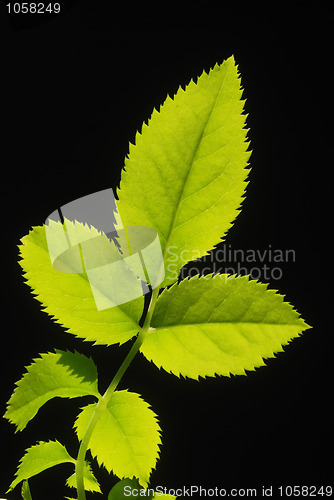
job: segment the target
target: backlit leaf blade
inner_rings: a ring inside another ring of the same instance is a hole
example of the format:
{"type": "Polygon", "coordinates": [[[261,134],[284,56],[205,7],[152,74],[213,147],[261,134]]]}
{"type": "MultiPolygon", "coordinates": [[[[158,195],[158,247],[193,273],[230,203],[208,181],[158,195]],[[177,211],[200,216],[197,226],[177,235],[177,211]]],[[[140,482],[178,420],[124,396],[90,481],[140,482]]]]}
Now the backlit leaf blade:
{"type": "Polygon", "coordinates": [[[45,312],[52,316],[54,320],[64,326],[68,332],[97,344],[105,344],[124,343],[138,333],[138,324],[143,310],[144,298],[140,297],[132,301],[119,306],[101,310],[97,310],[93,294],[86,274],[60,272],[54,269],[51,263],[45,231],[45,226],[36,226],[23,238],[20,246],[21,266],[25,272],[26,283],[30,286],[37,299],[42,303],[45,312]]]}
{"type": "MultiPolygon", "coordinates": [[[[111,490],[108,495],[108,500],[126,500],[126,498],[134,498],[135,496],[140,498],[140,493],[143,489],[138,482],[137,478],[128,479],[130,478],[124,478],[115,484],[111,490]]],[[[146,499],[152,499],[152,495],[145,495],[146,499]]],[[[144,497],[144,495],[141,496],[144,497]]]]}
{"type": "Polygon", "coordinates": [[[165,494],[161,494],[160,492],[156,492],[153,496],[153,500],[163,499],[168,500],[176,500],[177,497],[173,495],[165,494]]]}
{"type": "Polygon", "coordinates": [[[146,358],[153,361],[156,365],[178,376],[182,375],[196,379],[200,376],[230,375],[245,374],[245,370],[252,370],[265,364],[263,359],[274,357],[275,353],[283,350],[282,346],[287,344],[309,327],[289,303],[283,301],[283,297],[274,290],[268,290],[266,284],[250,281],[248,276],[209,275],[185,280],[162,293],[158,299],[151,323],[152,331],[145,339],[141,349],[146,358]]]}
{"type": "Polygon", "coordinates": [[[28,480],[24,480],[26,481],[23,481],[21,489],[21,493],[23,500],[32,500],[30,489],[29,485],[28,480]]]}
{"type": "Polygon", "coordinates": [[[17,484],[34,476],[56,465],[64,463],[71,463],[75,464],[75,460],[69,455],[65,447],[57,441],[50,441],[48,442],[40,442],[26,450],[25,454],[21,460],[14,481],[12,482],[8,491],[14,489],[17,484]]]}
{"type": "Polygon", "coordinates": [[[22,379],[17,382],[14,392],[8,403],[8,408],[5,416],[8,420],[16,425],[18,430],[24,429],[29,421],[35,416],[38,411],[46,402],[55,397],[66,397],[70,398],[91,395],[99,398],[97,375],[96,367],[93,361],[80,353],[74,352],[56,350],[55,353],[46,353],[42,354],[27,368],[27,372],[23,375],[22,379]]]}
{"type": "MultiPolygon", "coordinates": [[[[89,462],[85,462],[84,469],[84,481],[85,489],[86,491],[102,493],[101,492],[100,486],[95,476],[94,475],[90,465],[89,462]]],[[[74,473],[68,478],[66,482],[67,486],[72,488],[76,488],[76,474],[74,473]]]]}
{"type": "Polygon", "coordinates": [[[180,88],[173,98],[168,97],[158,112],[154,110],[148,125],[144,124],[141,133],[136,133],[136,145],[130,145],[129,157],[126,161],[120,186],[118,206],[124,226],[140,225],[154,227],[159,235],[164,256],[166,277],[162,286],[175,282],[183,265],[204,255],[221,241],[237,215],[244,196],[248,171],[246,167],[250,155],[246,138],[245,120],[239,74],[232,56],[220,65],[216,65],[207,75],[204,71],[195,84],[192,80],[185,89],[180,88]]]}
{"type": "MultiPolygon", "coordinates": [[[[155,466],[157,460],[161,441],[160,430],[155,414],[149,409],[149,405],[135,393],[124,391],[117,391],[112,396],[105,411],[101,415],[97,423],[89,445],[92,455],[96,457],[99,465],[104,465],[109,472],[113,471],[114,474],[121,478],[135,476],[143,487],[147,486],[151,471],[155,466]]],[[[75,425],[79,440],[81,440],[95,409],[95,404],[83,408],[76,421],[75,425]]]]}
{"type": "Polygon", "coordinates": [[[137,479],[133,478],[134,479],[125,478],[120,481],[113,487],[108,496],[108,500],[125,500],[130,497],[131,498],[135,498],[158,499],[164,499],[174,500],[178,497],[162,493],[162,491],[156,492],[151,488],[145,489],[141,487],[137,479]]]}

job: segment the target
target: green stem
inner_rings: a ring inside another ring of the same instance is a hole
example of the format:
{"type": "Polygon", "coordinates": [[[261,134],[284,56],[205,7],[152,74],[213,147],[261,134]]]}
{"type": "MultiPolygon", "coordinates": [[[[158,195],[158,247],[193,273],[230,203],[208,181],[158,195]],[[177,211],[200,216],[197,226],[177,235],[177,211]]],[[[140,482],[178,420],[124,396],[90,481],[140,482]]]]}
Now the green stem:
{"type": "Polygon", "coordinates": [[[151,299],[147,313],[142,329],[144,331],[147,333],[150,327],[150,325],[152,317],[154,311],[160,288],[158,287],[153,290],[153,291],[151,299]]]}
{"type": "Polygon", "coordinates": [[[149,330],[152,317],[159,292],[159,288],[155,288],[153,292],[143,327],[141,328],[138,336],[134,344],[115,375],[106,391],[97,404],[91,419],[87,427],[79,448],[75,471],[76,473],[76,481],[78,500],[86,500],[84,485],[84,467],[86,454],[90,440],[96,425],[101,415],[106,409],[109,402],[114,392],[128,367],[139,350],[149,330]]]}

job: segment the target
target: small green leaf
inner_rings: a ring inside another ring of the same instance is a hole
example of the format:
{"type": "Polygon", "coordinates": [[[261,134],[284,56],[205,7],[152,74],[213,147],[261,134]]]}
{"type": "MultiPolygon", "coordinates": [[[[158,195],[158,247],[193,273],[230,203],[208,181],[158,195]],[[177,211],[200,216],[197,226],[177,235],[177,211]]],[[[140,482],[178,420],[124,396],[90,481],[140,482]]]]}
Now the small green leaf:
{"type": "MultiPolygon", "coordinates": [[[[99,465],[104,465],[109,472],[113,471],[120,478],[137,476],[141,486],[147,487],[151,471],[155,466],[159,454],[160,434],[160,428],[157,422],[155,414],[149,409],[149,405],[141,399],[138,394],[125,391],[117,391],[112,396],[106,408],[97,423],[89,445],[93,456],[97,458],[99,465]]],[[[83,408],[76,421],[75,425],[79,440],[82,440],[85,431],[97,405],[93,404],[83,408]]]]}
{"type": "MultiPolygon", "coordinates": [[[[144,491],[142,487],[136,478],[131,479],[125,478],[120,481],[114,485],[108,496],[108,500],[124,500],[127,498],[140,498],[140,491],[144,491]]],[[[153,498],[151,494],[147,494],[149,495],[145,495],[145,498],[149,499],[153,498]]]]}
{"type": "Polygon", "coordinates": [[[25,454],[21,460],[14,481],[12,482],[8,491],[14,489],[17,484],[34,476],[45,470],[62,463],[71,463],[75,464],[75,460],[69,455],[65,447],[57,441],[50,441],[48,442],[40,442],[26,450],[25,454]]]}
{"type": "Polygon", "coordinates": [[[23,245],[20,245],[21,266],[25,272],[26,283],[30,286],[37,299],[42,303],[45,312],[52,316],[54,320],[64,326],[68,332],[97,344],[105,344],[124,343],[138,333],[138,323],[142,314],[144,301],[143,296],[122,305],[98,311],[86,273],[68,272],[60,272],[54,269],[51,263],[45,231],[45,226],[36,226],[21,240],[23,245]]]}
{"type": "MultiPolygon", "coordinates": [[[[92,471],[91,466],[89,462],[85,462],[84,471],[84,477],[85,489],[86,491],[102,493],[99,484],[92,471]]],[[[76,488],[76,474],[74,473],[68,478],[66,483],[68,487],[75,488],[76,488]]]]}
{"type": "Polygon", "coordinates": [[[159,493],[161,492],[156,492],[153,496],[153,500],[163,499],[170,500],[174,500],[178,497],[172,495],[164,494],[159,493]]]}
{"type": "Polygon", "coordinates": [[[283,301],[283,297],[274,290],[267,290],[267,285],[249,280],[248,276],[209,275],[198,278],[187,279],[163,292],[158,299],[151,323],[152,331],[145,339],[141,349],[146,358],[153,361],[156,365],[178,376],[182,375],[192,378],[220,375],[245,374],[245,370],[252,370],[265,364],[263,358],[274,358],[276,352],[283,351],[282,347],[309,327],[289,303],[283,301]]]}
{"type": "Polygon", "coordinates": [[[21,492],[21,493],[23,500],[32,500],[31,494],[29,486],[28,480],[24,480],[22,485],[21,492]]]}
{"type": "Polygon", "coordinates": [[[120,186],[118,206],[124,226],[148,226],[156,229],[160,238],[165,264],[165,279],[161,287],[175,282],[183,264],[203,256],[220,242],[238,215],[247,183],[249,153],[245,125],[246,116],[243,112],[242,92],[237,67],[232,56],[220,65],[216,65],[208,74],[204,71],[195,84],[192,80],[185,89],[180,88],[174,97],[168,97],[158,112],[154,110],[148,125],[143,124],[142,131],[136,135],[135,145],[130,145],[129,156],[126,160],[120,186]]]}
{"type": "Polygon", "coordinates": [[[175,500],[177,497],[152,491],[152,487],[147,490],[143,489],[136,478],[131,479],[125,478],[114,485],[108,496],[108,500],[124,500],[129,497],[134,498],[142,498],[144,497],[148,499],[166,499],[175,500]]]}
{"type": "Polygon", "coordinates": [[[36,358],[28,368],[22,379],[17,382],[17,386],[13,394],[8,403],[8,409],[4,416],[12,423],[16,425],[18,430],[24,429],[29,421],[35,416],[38,411],[46,402],[55,397],[66,397],[70,398],[91,395],[99,398],[96,367],[93,361],[80,353],[74,352],[56,350],[55,353],[49,353],[41,354],[41,358],[36,358]]]}

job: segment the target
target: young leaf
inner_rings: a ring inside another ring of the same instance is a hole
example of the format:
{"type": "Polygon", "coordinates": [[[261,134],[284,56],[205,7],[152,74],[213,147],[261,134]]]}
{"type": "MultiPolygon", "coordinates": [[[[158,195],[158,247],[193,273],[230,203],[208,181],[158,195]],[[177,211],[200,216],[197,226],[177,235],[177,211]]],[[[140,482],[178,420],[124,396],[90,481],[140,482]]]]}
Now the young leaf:
{"type": "MultiPolygon", "coordinates": [[[[86,491],[102,493],[98,482],[93,473],[90,465],[89,462],[85,462],[84,471],[84,477],[85,489],[86,491]]],[[[74,473],[68,478],[66,482],[67,486],[72,488],[76,488],[76,474],[74,473]]]]}
{"type": "Polygon", "coordinates": [[[138,323],[142,314],[144,301],[142,297],[116,307],[98,311],[86,273],[68,272],[60,272],[54,269],[51,263],[45,231],[45,226],[36,226],[23,238],[20,246],[21,266],[25,272],[26,283],[30,286],[37,299],[42,303],[45,312],[52,316],[56,322],[64,326],[68,332],[97,344],[105,344],[124,343],[138,333],[139,328],[138,323]]]}
{"type": "MultiPolygon", "coordinates": [[[[109,472],[113,471],[120,478],[137,476],[141,486],[147,487],[151,471],[155,466],[159,454],[160,434],[160,428],[157,422],[155,414],[149,409],[149,405],[140,398],[138,394],[125,391],[117,391],[112,396],[105,411],[101,416],[96,426],[89,445],[93,456],[97,458],[99,464],[105,466],[109,472]]],[[[79,440],[82,440],[84,433],[97,405],[93,404],[83,408],[76,421],[75,425],[79,440]]]]}
{"type": "Polygon", "coordinates": [[[285,345],[291,340],[309,327],[289,303],[283,301],[283,296],[278,294],[273,290],[267,290],[267,285],[250,280],[247,276],[210,275],[183,281],[162,293],[158,299],[151,323],[152,331],[145,339],[141,349],[146,358],[153,361],[156,365],[178,376],[181,375],[196,379],[200,376],[206,376],[238,374],[245,374],[245,370],[252,370],[265,364],[263,358],[274,357],[274,353],[284,350],[281,345],[285,345]]]}
{"type": "Polygon", "coordinates": [[[28,367],[26,372],[21,380],[17,382],[17,386],[13,394],[8,403],[8,409],[4,416],[12,423],[14,423],[19,431],[25,428],[28,422],[35,416],[38,411],[46,402],[55,397],[67,397],[71,398],[80,396],[91,395],[99,398],[96,367],[93,361],[80,353],[74,352],[56,350],[55,353],[49,353],[41,354],[41,358],[36,358],[32,364],[28,367]]]}
{"type": "Polygon", "coordinates": [[[196,82],[191,81],[184,91],[181,87],[173,98],[168,97],[159,111],[154,110],[148,125],[144,124],[141,133],[136,134],[136,145],[130,145],[129,157],[125,162],[125,170],[122,175],[118,206],[124,226],[140,225],[154,227],[159,234],[165,262],[165,279],[161,287],[175,282],[183,265],[204,255],[220,242],[238,214],[245,190],[248,171],[246,167],[250,154],[247,150],[245,119],[239,75],[233,56],[207,73],[203,72],[196,82]]]}
{"type": "Polygon", "coordinates": [[[31,494],[29,486],[28,480],[24,480],[22,484],[21,493],[23,500],[32,500],[31,494]]]}
{"type": "Polygon", "coordinates": [[[173,495],[166,494],[162,494],[159,492],[155,492],[152,498],[153,498],[153,500],[163,499],[170,500],[175,500],[177,497],[173,495]]]}
{"type": "MultiPolygon", "coordinates": [[[[109,493],[108,500],[124,500],[127,498],[141,497],[139,492],[143,489],[136,478],[128,479],[130,478],[124,478],[115,484],[109,493]]],[[[148,499],[152,499],[152,495],[149,494],[144,496],[148,499]]]]}
{"type": "Polygon", "coordinates": [[[114,485],[108,496],[108,500],[124,500],[129,497],[134,498],[134,497],[138,498],[144,497],[148,499],[164,499],[175,500],[177,497],[166,494],[160,492],[156,493],[150,488],[147,490],[143,489],[136,478],[131,479],[125,478],[120,481],[114,485]]]}
{"type": "Polygon", "coordinates": [[[40,442],[26,450],[25,454],[21,460],[14,481],[12,482],[8,491],[11,491],[18,484],[22,481],[28,479],[53,466],[64,463],[71,463],[75,464],[75,460],[69,455],[65,447],[57,441],[51,441],[47,442],[40,442]]]}

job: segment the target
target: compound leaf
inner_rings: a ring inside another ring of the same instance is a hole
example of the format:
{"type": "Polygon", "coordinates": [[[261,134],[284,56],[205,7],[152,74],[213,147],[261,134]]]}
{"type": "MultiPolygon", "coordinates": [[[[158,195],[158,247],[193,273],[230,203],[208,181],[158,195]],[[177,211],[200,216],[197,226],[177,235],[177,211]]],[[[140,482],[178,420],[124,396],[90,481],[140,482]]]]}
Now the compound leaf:
{"type": "Polygon", "coordinates": [[[35,416],[38,411],[46,402],[55,397],[67,397],[71,398],[80,396],[91,395],[99,398],[97,375],[96,367],[93,361],[82,354],[74,352],[56,350],[55,353],[46,353],[42,354],[27,368],[27,372],[23,375],[22,379],[17,382],[14,392],[8,403],[8,408],[5,416],[8,420],[16,425],[18,430],[24,429],[29,421],[35,416]]]}
{"type": "MultiPolygon", "coordinates": [[[[84,469],[84,479],[85,489],[86,491],[102,493],[99,484],[92,471],[91,466],[89,462],[85,462],[84,469]]],[[[76,488],[76,476],[75,472],[67,479],[66,484],[67,486],[72,488],[76,488]]]]}
{"type": "Polygon", "coordinates": [[[252,370],[265,364],[263,358],[270,358],[292,339],[309,327],[289,303],[283,301],[283,297],[274,290],[268,290],[267,285],[250,280],[248,276],[209,275],[198,278],[187,279],[165,291],[158,298],[151,323],[152,331],[145,339],[141,351],[148,360],[152,360],[156,365],[178,376],[182,375],[196,379],[200,376],[230,375],[245,374],[245,370],[252,370]]]}
{"type": "MultiPolygon", "coordinates": [[[[89,445],[92,455],[96,457],[100,466],[104,465],[109,472],[113,471],[120,478],[136,476],[143,487],[147,486],[151,471],[155,466],[158,456],[160,442],[160,429],[154,413],[149,409],[149,405],[137,394],[125,391],[117,391],[112,396],[105,411],[101,415],[97,423],[89,445]]],[[[97,405],[93,404],[83,408],[76,421],[75,425],[79,440],[81,440],[97,405]]]]}
{"type": "Polygon", "coordinates": [[[25,454],[20,461],[16,477],[13,482],[12,482],[8,491],[14,489],[17,484],[34,476],[45,470],[62,463],[71,463],[75,464],[75,460],[69,455],[65,447],[57,441],[51,441],[47,442],[40,442],[26,450],[25,454]]]}
{"type": "Polygon", "coordinates": [[[233,56],[207,73],[203,72],[196,83],[192,80],[185,89],[180,88],[173,98],[168,97],[159,111],[154,110],[148,125],[143,124],[142,131],[136,135],[136,145],[131,145],[122,176],[118,205],[124,226],[149,226],[155,228],[159,234],[165,262],[165,279],[161,287],[175,282],[183,264],[203,256],[220,242],[238,214],[245,190],[248,171],[246,167],[250,155],[246,139],[245,118],[239,77],[233,56]]]}
{"type": "Polygon", "coordinates": [[[45,226],[36,226],[21,240],[20,251],[21,260],[20,264],[25,272],[26,283],[30,286],[37,299],[42,303],[45,312],[52,316],[54,320],[64,326],[68,332],[97,344],[105,344],[124,343],[138,333],[139,328],[138,323],[142,314],[144,301],[142,297],[116,307],[98,311],[86,273],[68,272],[60,272],[54,269],[51,263],[46,236],[45,226]]]}

